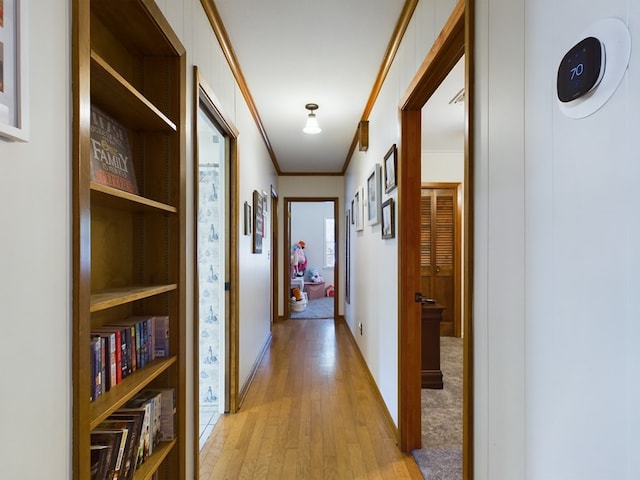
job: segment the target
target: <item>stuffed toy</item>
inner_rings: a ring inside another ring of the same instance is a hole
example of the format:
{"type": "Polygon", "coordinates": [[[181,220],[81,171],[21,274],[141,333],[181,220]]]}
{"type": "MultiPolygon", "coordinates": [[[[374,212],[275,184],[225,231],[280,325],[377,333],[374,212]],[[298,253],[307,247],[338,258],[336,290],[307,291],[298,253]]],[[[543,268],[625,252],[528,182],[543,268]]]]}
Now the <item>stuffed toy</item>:
{"type": "Polygon", "coordinates": [[[309,280],[314,283],[323,283],[324,281],[322,277],[319,273],[319,269],[315,267],[309,270],[309,280]]]}
{"type": "Polygon", "coordinates": [[[293,245],[292,250],[291,264],[293,268],[293,272],[294,276],[303,277],[307,266],[307,260],[303,250],[305,247],[305,243],[301,241],[293,245]]]}
{"type": "Polygon", "coordinates": [[[292,300],[295,299],[295,301],[301,301],[303,297],[302,298],[302,294],[299,288],[298,289],[297,287],[292,289],[292,300]]]}

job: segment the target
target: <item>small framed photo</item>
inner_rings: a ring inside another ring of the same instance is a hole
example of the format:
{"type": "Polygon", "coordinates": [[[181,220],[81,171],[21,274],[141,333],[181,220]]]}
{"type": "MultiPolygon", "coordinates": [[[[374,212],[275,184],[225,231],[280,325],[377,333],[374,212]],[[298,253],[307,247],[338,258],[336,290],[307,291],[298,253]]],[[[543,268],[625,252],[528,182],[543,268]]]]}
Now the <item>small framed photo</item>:
{"type": "Polygon", "coordinates": [[[356,231],[362,231],[364,228],[363,208],[364,206],[364,191],[363,187],[358,187],[354,196],[354,207],[352,213],[354,217],[355,227],[356,231]]]}
{"type": "Polygon", "coordinates": [[[383,168],[384,174],[384,185],[385,193],[388,193],[397,187],[396,170],[397,172],[397,148],[395,143],[392,146],[385,155],[383,168]]]}
{"type": "Polygon", "coordinates": [[[351,225],[355,225],[355,220],[354,218],[355,216],[353,212],[355,212],[355,208],[354,210],[355,204],[355,198],[351,200],[351,208],[350,223],[351,225]]]}
{"type": "Polygon", "coordinates": [[[253,194],[253,253],[258,254],[262,254],[262,247],[264,231],[263,230],[263,201],[262,197],[258,191],[254,189],[253,194]]]}
{"type": "Polygon", "coordinates": [[[381,191],[380,168],[380,164],[376,164],[368,176],[366,184],[367,186],[366,209],[367,225],[377,225],[380,221],[380,213],[381,191]]]}
{"type": "Polygon", "coordinates": [[[248,236],[249,235],[251,234],[252,216],[252,211],[251,207],[248,202],[244,201],[244,235],[248,236]]]}
{"type": "Polygon", "coordinates": [[[29,133],[28,124],[28,96],[29,88],[28,75],[27,42],[28,32],[26,28],[26,0],[0,0],[0,137],[12,141],[27,141],[29,133]]]}
{"type": "Polygon", "coordinates": [[[394,202],[393,198],[390,198],[383,203],[382,204],[382,239],[388,239],[395,238],[395,221],[394,202]]]}

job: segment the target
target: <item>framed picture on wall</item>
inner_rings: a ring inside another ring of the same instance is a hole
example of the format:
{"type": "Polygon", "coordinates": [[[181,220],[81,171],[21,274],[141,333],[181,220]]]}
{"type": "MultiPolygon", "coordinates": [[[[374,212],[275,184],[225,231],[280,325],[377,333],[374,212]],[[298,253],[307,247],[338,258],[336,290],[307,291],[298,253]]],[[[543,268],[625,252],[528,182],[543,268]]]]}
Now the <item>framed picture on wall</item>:
{"type": "Polygon", "coordinates": [[[27,34],[25,13],[23,9],[23,0],[0,0],[0,137],[9,140],[28,141],[28,67],[26,43],[27,34]]]}
{"type": "Polygon", "coordinates": [[[381,191],[380,168],[380,164],[376,164],[367,177],[366,185],[367,189],[366,206],[366,213],[367,225],[377,225],[380,221],[380,211],[381,191]]]}
{"type": "Polygon", "coordinates": [[[244,201],[244,235],[250,235],[252,230],[251,226],[252,222],[252,218],[251,213],[252,209],[248,202],[244,201]]]}
{"type": "Polygon", "coordinates": [[[263,207],[264,205],[262,197],[258,191],[254,189],[253,194],[253,253],[262,254],[263,226],[263,207]]]}
{"type": "Polygon", "coordinates": [[[354,219],[356,231],[362,231],[364,228],[363,207],[364,205],[364,191],[363,187],[358,187],[354,195],[353,208],[352,214],[354,215],[354,219]]]}
{"type": "Polygon", "coordinates": [[[383,169],[384,175],[383,184],[384,182],[385,193],[388,193],[397,187],[396,173],[397,167],[397,151],[396,144],[393,144],[392,146],[385,155],[383,169]]]}
{"type": "Polygon", "coordinates": [[[391,239],[395,237],[395,222],[394,201],[392,197],[382,204],[382,239],[391,239]]]}
{"type": "Polygon", "coordinates": [[[345,226],[346,224],[345,233],[345,299],[346,303],[350,303],[350,229],[349,225],[351,220],[350,210],[348,208],[345,215],[345,226]]]}

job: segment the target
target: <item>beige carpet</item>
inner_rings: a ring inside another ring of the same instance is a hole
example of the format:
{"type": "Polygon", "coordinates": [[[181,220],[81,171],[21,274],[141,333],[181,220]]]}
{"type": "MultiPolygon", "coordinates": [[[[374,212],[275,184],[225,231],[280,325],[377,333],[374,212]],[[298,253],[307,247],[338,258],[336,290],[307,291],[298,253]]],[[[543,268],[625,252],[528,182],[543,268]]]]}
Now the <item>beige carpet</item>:
{"type": "Polygon", "coordinates": [[[426,480],[462,480],[462,352],[463,340],[459,338],[447,337],[441,337],[441,369],[443,373],[444,388],[440,390],[432,389],[422,389],[422,448],[412,452],[426,480]]]}

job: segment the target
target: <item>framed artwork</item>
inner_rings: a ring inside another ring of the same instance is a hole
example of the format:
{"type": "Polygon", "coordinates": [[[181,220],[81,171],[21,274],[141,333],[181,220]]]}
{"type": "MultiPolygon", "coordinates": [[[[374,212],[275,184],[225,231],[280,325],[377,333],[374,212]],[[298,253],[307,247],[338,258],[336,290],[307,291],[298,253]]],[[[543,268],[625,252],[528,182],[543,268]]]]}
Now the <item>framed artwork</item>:
{"type": "Polygon", "coordinates": [[[364,191],[363,187],[358,187],[354,196],[353,207],[352,215],[356,218],[354,219],[356,231],[362,231],[364,228],[363,207],[364,205],[364,191]]]}
{"type": "Polygon", "coordinates": [[[252,209],[248,202],[244,201],[244,235],[250,235],[252,230],[251,226],[252,222],[252,217],[251,215],[252,209]]]}
{"type": "Polygon", "coordinates": [[[354,214],[353,215],[354,209],[354,205],[355,207],[354,200],[355,199],[352,199],[351,204],[351,208],[350,223],[351,225],[355,225],[354,214]]]}
{"type": "Polygon", "coordinates": [[[384,185],[385,193],[388,193],[397,187],[396,170],[397,172],[397,151],[396,144],[393,144],[389,151],[385,154],[384,161],[383,169],[384,173],[384,185]]]}
{"type": "Polygon", "coordinates": [[[0,137],[14,141],[28,141],[28,76],[26,14],[24,0],[0,0],[0,137]]]}
{"type": "Polygon", "coordinates": [[[254,189],[253,194],[253,253],[262,254],[263,226],[264,223],[263,218],[263,207],[264,205],[262,197],[258,191],[254,189]]]}
{"type": "Polygon", "coordinates": [[[393,198],[390,198],[382,204],[382,239],[390,239],[395,237],[395,221],[394,202],[393,198]]]}
{"type": "Polygon", "coordinates": [[[350,230],[349,225],[350,221],[350,210],[347,210],[345,216],[345,223],[346,227],[345,238],[345,302],[350,303],[350,230]]]}
{"type": "Polygon", "coordinates": [[[366,206],[366,213],[367,225],[377,225],[380,221],[380,213],[381,191],[380,168],[380,164],[376,164],[367,177],[366,185],[367,189],[366,206]]]}

